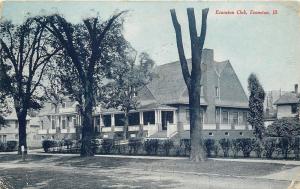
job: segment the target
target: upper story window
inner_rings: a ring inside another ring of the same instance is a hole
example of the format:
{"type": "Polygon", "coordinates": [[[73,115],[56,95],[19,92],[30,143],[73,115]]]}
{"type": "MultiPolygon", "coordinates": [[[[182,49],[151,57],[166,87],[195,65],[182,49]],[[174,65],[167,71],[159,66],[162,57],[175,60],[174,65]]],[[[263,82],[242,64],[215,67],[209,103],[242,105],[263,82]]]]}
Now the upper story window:
{"type": "Polygon", "coordinates": [[[215,95],[216,97],[220,97],[220,92],[219,87],[215,87],[215,95]]]}
{"type": "Polygon", "coordinates": [[[17,130],[18,126],[18,121],[15,121],[15,127],[17,130]]]}
{"type": "Polygon", "coordinates": [[[64,101],[62,104],[62,108],[65,108],[66,107],[66,103],[64,101]]]}

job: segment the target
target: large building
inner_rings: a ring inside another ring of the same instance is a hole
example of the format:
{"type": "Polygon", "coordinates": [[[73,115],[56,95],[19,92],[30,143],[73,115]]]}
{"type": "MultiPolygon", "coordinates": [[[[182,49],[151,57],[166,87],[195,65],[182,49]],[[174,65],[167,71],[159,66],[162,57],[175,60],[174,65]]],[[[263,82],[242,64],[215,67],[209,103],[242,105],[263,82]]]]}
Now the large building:
{"type": "MultiPolygon", "coordinates": [[[[158,138],[162,139],[173,138],[189,138],[189,132],[190,128],[189,121],[188,92],[182,75],[180,62],[175,62],[155,67],[155,76],[151,83],[137,92],[137,97],[139,101],[139,107],[135,110],[131,111],[129,115],[129,124],[128,131],[130,137],[134,137],[141,136],[149,138],[158,138]]],[[[252,127],[247,124],[248,99],[238,78],[230,62],[229,61],[215,62],[213,50],[205,49],[203,52],[203,63],[202,67],[203,73],[201,83],[201,95],[202,118],[204,135],[208,137],[229,137],[252,136],[252,127]]],[[[66,102],[57,107],[49,106],[47,111],[40,115],[42,128],[39,132],[39,135],[63,138],[71,137],[71,134],[75,138],[76,127],[80,122],[80,118],[76,110],[76,103],[66,102]]],[[[113,138],[122,136],[124,125],[124,113],[113,109],[109,110],[99,108],[95,108],[94,115],[94,124],[95,130],[102,138],[113,138]]],[[[192,64],[188,61],[189,68],[192,64]]]]}

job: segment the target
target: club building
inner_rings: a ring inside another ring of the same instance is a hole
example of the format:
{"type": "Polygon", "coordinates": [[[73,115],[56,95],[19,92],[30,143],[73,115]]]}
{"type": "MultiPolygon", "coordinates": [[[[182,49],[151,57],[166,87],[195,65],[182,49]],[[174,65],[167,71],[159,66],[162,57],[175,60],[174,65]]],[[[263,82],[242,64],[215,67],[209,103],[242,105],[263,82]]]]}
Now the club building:
{"type": "MultiPolygon", "coordinates": [[[[165,139],[174,138],[189,138],[189,132],[190,128],[189,121],[188,91],[183,78],[179,61],[155,67],[155,78],[145,87],[137,91],[137,96],[139,103],[139,107],[135,110],[130,112],[128,132],[130,137],[139,137],[165,139]]],[[[204,49],[203,56],[201,94],[202,119],[204,132],[205,137],[215,137],[219,138],[228,137],[252,136],[252,127],[248,125],[246,120],[248,108],[248,99],[236,74],[230,62],[229,61],[215,62],[213,50],[209,49],[204,49]]],[[[67,138],[80,137],[78,133],[81,120],[77,110],[77,103],[67,101],[55,107],[49,104],[44,109],[40,115],[40,121],[41,129],[37,132],[42,138],[46,137],[57,138],[67,138]]],[[[103,138],[116,138],[122,136],[124,125],[124,113],[120,111],[112,109],[102,109],[98,107],[94,109],[94,127],[97,134],[103,138]]],[[[189,67],[192,65],[189,60],[189,67]]]]}

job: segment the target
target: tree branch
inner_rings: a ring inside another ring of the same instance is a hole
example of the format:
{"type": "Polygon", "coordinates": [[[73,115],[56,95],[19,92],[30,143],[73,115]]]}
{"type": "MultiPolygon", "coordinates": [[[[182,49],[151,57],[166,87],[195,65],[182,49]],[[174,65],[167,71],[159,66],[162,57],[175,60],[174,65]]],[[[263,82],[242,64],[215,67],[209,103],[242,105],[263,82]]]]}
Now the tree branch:
{"type": "Polygon", "coordinates": [[[191,82],[190,74],[189,71],[186,58],[185,57],[185,56],[182,39],[181,28],[181,27],[177,19],[177,18],[176,14],[175,9],[171,9],[170,11],[174,28],[175,29],[177,46],[180,62],[184,79],[187,86],[188,90],[190,90],[191,82]]]}
{"type": "Polygon", "coordinates": [[[200,48],[202,51],[204,44],[205,38],[206,38],[207,22],[207,17],[209,10],[207,7],[206,9],[202,9],[202,20],[201,29],[201,33],[199,37],[200,48]]]}

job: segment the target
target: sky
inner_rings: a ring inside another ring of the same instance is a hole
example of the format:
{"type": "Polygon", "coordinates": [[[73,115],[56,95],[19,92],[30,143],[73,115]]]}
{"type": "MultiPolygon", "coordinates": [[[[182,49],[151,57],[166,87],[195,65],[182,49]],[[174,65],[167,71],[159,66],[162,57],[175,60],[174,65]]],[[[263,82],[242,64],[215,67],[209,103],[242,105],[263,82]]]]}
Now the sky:
{"type": "Polygon", "coordinates": [[[179,60],[178,57],[175,34],[170,15],[170,9],[175,8],[179,22],[181,25],[186,56],[187,58],[191,58],[190,47],[190,42],[187,17],[186,12],[186,8],[191,7],[195,9],[196,20],[199,33],[201,24],[201,9],[205,8],[209,8],[207,24],[207,33],[204,48],[214,49],[214,57],[216,61],[229,60],[247,93],[247,78],[252,72],[257,75],[266,91],[273,90],[280,90],[291,91],[296,83],[300,84],[300,3],[258,2],[203,2],[191,1],[187,2],[173,1],[151,1],[146,2],[122,1],[17,1],[4,1],[2,4],[2,10],[1,17],[5,19],[9,19],[16,23],[21,23],[27,15],[58,13],[63,14],[67,20],[74,23],[78,23],[84,18],[98,14],[105,19],[109,18],[113,14],[123,10],[129,10],[125,17],[124,30],[124,34],[126,38],[138,52],[146,51],[153,58],[157,65],[160,65],[179,60]],[[267,15],[257,14],[250,14],[250,10],[257,11],[267,11],[271,13],[267,15]],[[222,11],[232,11],[236,14],[230,15],[226,14],[216,14],[222,11]],[[237,15],[238,10],[247,11],[247,15],[237,15]],[[277,14],[272,14],[273,10],[277,10],[277,14]]]}

